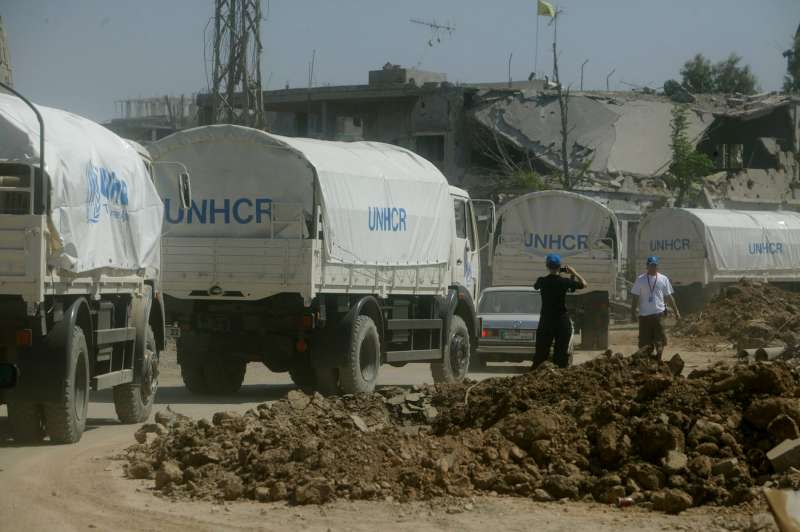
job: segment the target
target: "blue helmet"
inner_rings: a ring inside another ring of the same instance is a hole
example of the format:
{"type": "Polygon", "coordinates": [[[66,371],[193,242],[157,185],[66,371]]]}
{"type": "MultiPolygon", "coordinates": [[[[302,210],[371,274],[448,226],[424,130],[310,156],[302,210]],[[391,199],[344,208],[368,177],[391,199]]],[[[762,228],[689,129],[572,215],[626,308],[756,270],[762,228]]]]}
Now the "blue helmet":
{"type": "Polygon", "coordinates": [[[646,263],[649,267],[649,265],[658,265],[660,259],[656,256],[650,256],[646,258],[646,263]]]}
{"type": "Polygon", "coordinates": [[[560,267],[561,263],[561,258],[559,254],[554,253],[550,253],[546,255],[546,266],[551,269],[560,267]]]}

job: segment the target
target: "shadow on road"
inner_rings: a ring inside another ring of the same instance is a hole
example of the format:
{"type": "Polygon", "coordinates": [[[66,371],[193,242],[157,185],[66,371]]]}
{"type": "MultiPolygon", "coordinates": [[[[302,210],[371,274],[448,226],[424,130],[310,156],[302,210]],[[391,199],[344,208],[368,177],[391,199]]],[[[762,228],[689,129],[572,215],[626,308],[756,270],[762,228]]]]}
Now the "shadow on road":
{"type": "MultiPolygon", "coordinates": [[[[0,417],[0,448],[48,447],[54,445],[50,443],[48,438],[39,443],[25,443],[19,444],[12,439],[11,430],[7,417],[0,417]]],[[[111,426],[120,424],[119,420],[104,418],[88,418],[84,433],[85,433],[104,426],[111,426]]]]}
{"type": "Polygon", "coordinates": [[[499,365],[497,366],[489,365],[477,371],[470,371],[470,375],[492,374],[493,375],[515,375],[527,373],[530,369],[530,364],[523,365],[516,365],[512,366],[506,365],[499,365]]]}
{"type": "MultiPolygon", "coordinates": [[[[285,397],[288,392],[296,387],[290,384],[271,385],[267,384],[258,384],[256,385],[243,385],[237,393],[225,395],[200,395],[191,393],[182,385],[160,386],[157,393],[156,404],[233,404],[254,403],[277,400],[285,397]]],[[[102,403],[113,403],[113,396],[111,390],[103,390],[92,395],[91,402],[102,403]]]]}

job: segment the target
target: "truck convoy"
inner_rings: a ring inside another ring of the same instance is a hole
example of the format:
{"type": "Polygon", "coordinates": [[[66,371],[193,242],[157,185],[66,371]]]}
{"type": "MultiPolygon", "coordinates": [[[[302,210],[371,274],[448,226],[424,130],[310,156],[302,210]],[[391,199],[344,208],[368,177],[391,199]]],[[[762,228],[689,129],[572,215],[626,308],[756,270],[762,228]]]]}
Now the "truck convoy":
{"type": "Polygon", "coordinates": [[[194,393],[233,393],[241,386],[248,362],[263,362],[273,372],[289,372],[295,383],[331,394],[365,392],[374,389],[381,364],[429,363],[435,381],[457,381],[465,377],[478,332],[475,303],[479,288],[479,247],[473,203],[465,191],[451,187],[436,166],[406,149],[375,142],[337,142],[282,137],[239,126],[219,125],[180,131],[149,146],[154,161],[179,161],[192,173],[193,200],[190,208],[182,208],[169,185],[173,174],[159,170],[157,181],[164,197],[163,288],[167,302],[167,322],[176,325],[178,360],[185,385],[194,393]]]}
{"type": "Polygon", "coordinates": [[[613,212],[595,200],[575,193],[563,191],[544,191],[526,194],[503,205],[497,212],[497,225],[491,257],[491,286],[532,286],[538,276],[546,275],[545,256],[549,253],[557,253],[584,276],[589,285],[589,291],[572,295],[567,299],[584,349],[606,349],[608,345],[608,333],[610,321],[610,295],[615,293],[618,273],[620,269],[618,222],[613,212]]]}
{"type": "Polygon", "coordinates": [[[7,403],[11,433],[18,442],[38,442],[48,435],[54,444],[79,441],[86,425],[89,390],[113,388],[113,400],[119,420],[126,423],[142,422],[150,413],[158,383],[158,356],[165,343],[163,305],[159,294],[158,275],[163,206],[151,178],[149,163],[135,146],[97,124],[70,113],[33,105],[19,95],[0,94],[0,365],[19,371],[15,388],[0,391],[0,403],[7,403]]]}
{"type": "Polygon", "coordinates": [[[800,274],[800,213],[784,211],[749,211],[737,210],[666,208],[652,212],[641,221],[637,236],[637,252],[639,263],[644,264],[645,256],[654,255],[660,256],[660,269],[668,275],[676,291],[676,300],[683,313],[698,310],[728,283],[733,283],[743,278],[756,279],[799,287],[800,274]]]}

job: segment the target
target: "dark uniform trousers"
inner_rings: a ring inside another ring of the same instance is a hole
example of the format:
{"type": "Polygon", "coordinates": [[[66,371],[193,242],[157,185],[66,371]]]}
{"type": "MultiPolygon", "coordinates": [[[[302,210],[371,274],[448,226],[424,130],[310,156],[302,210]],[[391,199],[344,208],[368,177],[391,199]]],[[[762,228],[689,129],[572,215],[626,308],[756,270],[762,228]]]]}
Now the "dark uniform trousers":
{"type": "Polygon", "coordinates": [[[533,367],[537,367],[549,358],[551,347],[554,343],[553,361],[558,367],[565,368],[569,365],[569,346],[573,331],[572,324],[568,314],[566,314],[559,318],[544,320],[540,321],[537,330],[535,344],[535,351],[533,363],[533,367]]]}

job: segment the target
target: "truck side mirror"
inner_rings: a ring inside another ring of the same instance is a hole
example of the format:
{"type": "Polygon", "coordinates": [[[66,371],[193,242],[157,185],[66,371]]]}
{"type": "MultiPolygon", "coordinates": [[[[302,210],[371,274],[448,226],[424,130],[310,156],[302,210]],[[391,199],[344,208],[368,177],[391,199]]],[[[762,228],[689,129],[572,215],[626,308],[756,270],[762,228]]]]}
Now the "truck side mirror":
{"type": "Polygon", "coordinates": [[[18,372],[17,368],[15,365],[8,363],[0,363],[0,389],[7,389],[15,387],[17,382],[18,372]]]}
{"type": "Polygon", "coordinates": [[[191,192],[190,177],[188,172],[183,172],[179,174],[178,184],[180,200],[182,205],[184,209],[189,209],[191,205],[191,192]]]}

